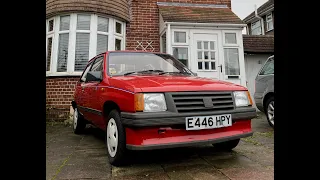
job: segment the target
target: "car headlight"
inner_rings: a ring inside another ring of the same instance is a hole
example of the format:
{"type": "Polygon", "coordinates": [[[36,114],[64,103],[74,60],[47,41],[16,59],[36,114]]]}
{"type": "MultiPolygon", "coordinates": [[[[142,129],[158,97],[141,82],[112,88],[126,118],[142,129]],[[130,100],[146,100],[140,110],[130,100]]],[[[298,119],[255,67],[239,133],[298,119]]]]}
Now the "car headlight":
{"type": "Polygon", "coordinates": [[[249,91],[237,91],[233,92],[234,94],[234,96],[236,107],[241,107],[250,106],[252,105],[252,101],[249,91]]]}
{"type": "Polygon", "coordinates": [[[167,111],[166,101],[165,100],[164,94],[160,93],[148,93],[144,94],[138,93],[139,94],[135,94],[135,103],[136,111],[151,112],[167,111]]]}

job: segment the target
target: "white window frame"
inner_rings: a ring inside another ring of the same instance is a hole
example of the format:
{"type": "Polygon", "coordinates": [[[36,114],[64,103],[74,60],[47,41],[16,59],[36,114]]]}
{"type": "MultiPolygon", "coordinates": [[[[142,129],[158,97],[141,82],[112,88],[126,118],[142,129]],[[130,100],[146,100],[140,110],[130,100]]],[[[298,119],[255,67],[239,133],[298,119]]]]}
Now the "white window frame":
{"type": "Polygon", "coordinates": [[[50,59],[51,57],[50,64],[50,70],[45,72],[51,72],[52,68],[53,58],[53,54],[54,38],[54,34],[55,30],[54,32],[55,23],[56,23],[54,18],[51,18],[47,20],[46,23],[46,60],[47,62],[48,48],[47,50],[48,46],[48,39],[51,38],[52,38],[51,51],[51,55],[50,59]],[[53,30],[49,32],[49,21],[50,21],[53,20],[53,30]]]}
{"type": "Polygon", "coordinates": [[[273,20],[272,13],[268,14],[266,16],[267,32],[273,30],[274,28],[273,20]],[[272,27],[270,30],[269,26],[269,23],[272,23],[272,27]],[[270,17],[269,21],[268,18],[268,17],[270,17]]]}
{"type": "MultiPolygon", "coordinates": [[[[199,62],[198,58],[198,54],[196,54],[196,64],[197,72],[217,72],[218,68],[217,67],[217,59],[213,60],[210,59],[206,60],[200,60],[199,62]],[[209,62],[209,69],[206,70],[205,67],[205,63],[203,62],[209,62]],[[215,62],[216,69],[212,69],[211,64],[211,62],[215,62]],[[202,62],[202,65],[203,69],[199,69],[198,64],[200,62],[202,62]]],[[[207,50],[210,54],[210,52],[214,52],[215,54],[215,56],[218,52],[218,44],[217,40],[213,40],[215,48],[216,49],[212,50],[209,49],[207,50]]],[[[203,57],[204,55],[204,50],[205,52],[204,46],[202,43],[202,47],[201,51],[203,52],[203,57]]],[[[209,44],[210,44],[210,40],[207,40],[209,44]]],[[[198,52],[198,48],[196,47],[197,52],[198,52]]],[[[203,40],[202,42],[204,42],[203,40]]]]}
{"type": "Polygon", "coordinates": [[[188,46],[189,44],[189,31],[184,29],[174,29],[173,31],[172,29],[171,40],[171,44],[172,46],[176,45],[180,46],[178,45],[184,45],[188,46]],[[185,43],[177,42],[173,41],[175,40],[174,36],[175,32],[182,32],[186,33],[186,41],[185,43]]]}
{"type": "MultiPolygon", "coordinates": [[[[188,66],[187,66],[190,70],[190,64],[191,66],[190,62],[191,64],[190,59],[190,50],[189,46],[183,45],[172,45],[171,47],[172,55],[173,57],[173,48],[186,48],[187,50],[187,55],[188,57],[187,62],[188,66]]],[[[177,60],[179,61],[181,60],[178,60],[178,57],[177,60]]]]}
{"type": "MultiPolygon", "coordinates": [[[[225,59],[227,57],[224,57],[225,53],[225,49],[237,49],[238,51],[239,68],[240,70],[241,68],[240,61],[240,49],[241,45],[240,42],[242,42],[240,38],[242,38],[242,34],[241,34],[237,31],[227,30],[222,31],[223,33],[223,53],[222,51],[223,55],[223,64],[224,62],[223,69],[224,67],[223,72],[225,73],[224,75],[225,77],[232,76],[238,76],[239,80],[241,76],[241,70],[239,75],[231,75],[227,74],[226,69],[225,62],[226,64],[225,59]],[[236,39],[237,43],[235,44],[229,44],[225,43],[225,34],[228,33],[235,33],[236,35],[236,39]]],[[[260,26],[261,28],[261,24],[260,22],[260,26]]]]}
{"type": "Polygon", "coordinates": [[[240,38],[237,32],[236,31],[228,30],[224,30],[223,32],[223,36],[222,38],[223,42],[223,46],[239,47],[240,38]],[[226,43],[226,34],[229,34],[227,33],[231,33],[236,35],[236,43],[234,44],[226,43]]]}
{"type": "Polygon", "coordinates": [[[96,54],[97,48],[97,35],[99,34],[108,35],[108,50],[115,50],[115,39],[121,39],[121,50],[125,50],[125,43],[126,23],[116,19],[110,16],[105,16],[89,13],[69,13],[71,14],[66,14],[60,15],[63,16],[70,16],[70,25],[69,30],[60,31],[60,17],[59,15],[46,20],[46,54],[48,54],[47,50],[48,42],[48,38],[52,36],[52,46],[50,71],[46,71],[46,76],[68,76],[81,75],[83,71],[74,71],[75,61],[75,53],[76,37],[76,33],[83,32],[90,33],[89,48],[89,57],[88,61],[93,58],[96,54]],[[67,72],[57,72],[57,61],[59,41],[59,34],[63,33],[69,33],[68,57],[67,62],[67,72]],[[77,30],[77,14],[91,15],[90,24],[90,30],[77,30]],[[98,17],[108,18],[108,32],[102,32],[97,30],[98,17]],[[122,27],[122,34],[115,33],[115,22],[121,23],[122,27]],[[52,32],[48,33],[49,25],[49,20],[54,20],[54,27],[52,32]]]}
{"type": "Polygon", "coordinates": [[[261,27],[261,22],[262,21],[258,20],[252,23],[251,24],[251,32],[250,31],[251,35],[255,35],[251,33],[254,31],[252,30],[258,29],[259,27],[260,31],[260,34],[254,34],[257,35],[261,35],[262,33],[262,28],[261,30],[262,25],[261,27]],[[258,26],[254,28],[254,25],[259,22],[259,26],[258,26]]]}

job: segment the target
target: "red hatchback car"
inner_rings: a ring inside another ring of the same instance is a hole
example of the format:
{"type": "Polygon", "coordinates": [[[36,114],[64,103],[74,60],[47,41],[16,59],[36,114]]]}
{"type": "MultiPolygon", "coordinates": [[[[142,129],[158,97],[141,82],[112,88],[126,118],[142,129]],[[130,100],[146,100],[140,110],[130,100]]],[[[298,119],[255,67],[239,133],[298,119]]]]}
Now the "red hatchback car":
{"type": "Polygon", "coordinates": [[[205,144],[214,144],[215,147],[227,150],[231,150],[238,145],[240,138],[253,135],[251,127],[251,119],[256,116],[256,110],[252,106],[252,100],[248,91],[245,87],[227,82],[205,78],[198,77],[179,61],[169,54],[145,52],[111,51],[98,55],[89,61],[77,84],[72,105],[74,112],[74,132],[78,134],[84,129],[87,123],[91,123],[105,131],[108,159],[112,165],[120,165],[124,163],[127,150],[145,150],[167,148],[205,144]]]}

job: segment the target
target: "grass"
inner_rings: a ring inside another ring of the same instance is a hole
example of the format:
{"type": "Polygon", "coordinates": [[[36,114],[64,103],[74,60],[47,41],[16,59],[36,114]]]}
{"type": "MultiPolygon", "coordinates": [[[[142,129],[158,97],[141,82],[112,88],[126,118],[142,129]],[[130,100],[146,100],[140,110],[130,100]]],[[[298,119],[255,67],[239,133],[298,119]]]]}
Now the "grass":
{"type": "Polygon", "coordinates": [[[270,138],[272,138],[274,133],[272,132],[274,131],[270,131],[268,132],[255,132],[255,134],[256,134],[270,138]]]}
{"type": "Polygon", "coordinates": [[[261,143],[259,143],[259,142],[255,140],[253,136],[249,137],[240,139],[245,142],[250,143],[254,145],[261,145],[261,143]]]}

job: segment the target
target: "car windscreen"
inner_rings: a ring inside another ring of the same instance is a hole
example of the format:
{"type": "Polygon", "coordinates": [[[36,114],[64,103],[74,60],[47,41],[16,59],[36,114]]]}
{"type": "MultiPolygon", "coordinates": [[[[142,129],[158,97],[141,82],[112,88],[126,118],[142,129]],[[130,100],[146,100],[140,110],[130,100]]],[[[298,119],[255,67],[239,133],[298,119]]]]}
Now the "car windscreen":
{"type": "Polygon", "coordinates": [[[161,73],[159,72],[180,73],[193,74],[186,66],[177,60],[173,57],[167,54],[160,54],[137,52],[110,52],[108,58],[108,64],[107,73],[112,76],[125,75],[130,73],[139,72],[156,72],[161,73]]]}

